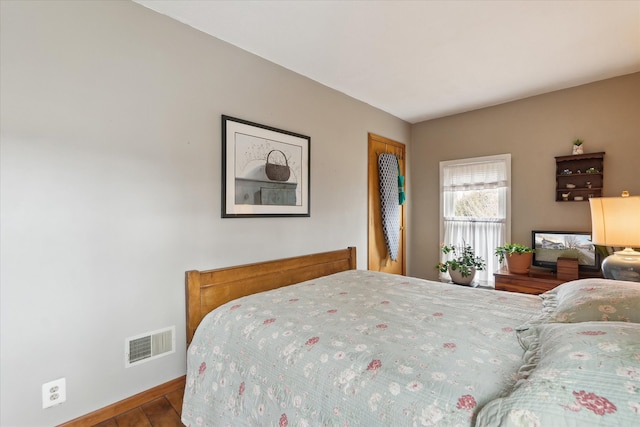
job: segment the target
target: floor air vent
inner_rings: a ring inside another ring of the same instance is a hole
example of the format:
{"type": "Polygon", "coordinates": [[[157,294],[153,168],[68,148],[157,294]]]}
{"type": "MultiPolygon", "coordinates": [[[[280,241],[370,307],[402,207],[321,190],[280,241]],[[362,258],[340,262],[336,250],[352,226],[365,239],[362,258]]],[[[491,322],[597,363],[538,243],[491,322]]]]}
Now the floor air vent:
{"type": "Polygon", "coordinates": [[[132,337],[126,339],[125,344],[125,363],[126,367],[132,366],[152,360],[175,352],[175,327],[170,327],[164,329],[151,332],[132,337]]]}

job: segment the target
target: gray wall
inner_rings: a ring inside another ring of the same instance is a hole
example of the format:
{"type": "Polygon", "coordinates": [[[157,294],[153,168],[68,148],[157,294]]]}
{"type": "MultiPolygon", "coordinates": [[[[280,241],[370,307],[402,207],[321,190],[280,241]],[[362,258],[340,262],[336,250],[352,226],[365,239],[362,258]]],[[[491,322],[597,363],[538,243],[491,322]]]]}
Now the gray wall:
{"type": "Polygon", "coordinates": [[[439,211],[439,161],[506,153],[512,153],[512,241],[527,244],[531,242],[531,229],[590,230],[590,215],[588,202],[555,203],[555,156],[570,155],[574,138],[584,139],[585,152],[606,152],[604,163],[604,196],[619,196],[622,190],[629,190],[632,195],[640,195],[640,73],[633,74],[466,113],[420,123],[413,126],[410,157],[412,189],[412,220],[410,224],[412,239],[408,250],[411,266],[410,274],[419,277],[437,279],[437,272],[433,267],[439,260],[439,234],[438,221],[439,211]]]}
{"type": "Polygon", "coordinates": [[[367,226],[367,131],[408,143],[411,127],[405,122],[131,2],[2,1],[1,6],[1,186],[1,426],[54,425],[82,415],[185,374],[184,272],[347,247],[357,245],[359,268],[366,268],[367,226]],[[311,218],[220,219],[221,113],[311,136],[311,218]],[[124,369],[124,338],[172,325],[177,329],[177,353],[136,367],[124,369]],[[41,384],[60,377],[67,377],[67,403],[50,409],[41,409],[41,384]]]}

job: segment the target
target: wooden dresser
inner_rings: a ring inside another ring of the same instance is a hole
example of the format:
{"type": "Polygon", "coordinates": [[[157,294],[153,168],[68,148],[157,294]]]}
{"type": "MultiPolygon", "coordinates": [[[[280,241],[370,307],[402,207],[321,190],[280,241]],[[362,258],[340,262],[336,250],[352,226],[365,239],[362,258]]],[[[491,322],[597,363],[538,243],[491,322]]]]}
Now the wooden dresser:
{"type": "Polygon", "coordinates": [[[519,274],[511,273],[505,269],[494,273],[495,283],[495,289],[505,291],[533,294],[540,294],[550,290],[567,281],[564,279],[558,279],[553,273],[547,272],[537,272],[533,271],[528,274],[519,274]]]}
{"type": "Polygon", "coordinates": [[[512,273],[505,269],[499,271],[494,274],[496,290],[516,292],[532,294],[540,294],[550,290],[563,283],[581,278],[596,277],[602,277],[600,272],[580,272],[577,259],[571,258],[559,257],[557,260],[557,271],[555,274],[547,270],[532,267],[528,274],[520,274],[512,273]]]}

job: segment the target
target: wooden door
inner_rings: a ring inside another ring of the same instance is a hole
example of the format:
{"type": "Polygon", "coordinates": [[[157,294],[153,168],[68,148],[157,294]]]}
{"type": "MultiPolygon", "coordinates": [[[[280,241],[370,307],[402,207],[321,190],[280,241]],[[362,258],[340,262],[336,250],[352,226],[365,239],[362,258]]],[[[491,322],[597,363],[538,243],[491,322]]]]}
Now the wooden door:
{"type": "Polygon", "coordinates": [[[400,238],[397,261],[392,261],[388,255],[382,225],[382,217],[380,203],[378,164],[378,158],[380,154],[387,153],[393,154],[398,158],[402,175],[405,175],[405,145],[395,141],[373,134],[369,133],[368,140],[368,270],[406,275],[406,263],[405,259],[406,249],[406,201],[400,208],[400,238]]]}

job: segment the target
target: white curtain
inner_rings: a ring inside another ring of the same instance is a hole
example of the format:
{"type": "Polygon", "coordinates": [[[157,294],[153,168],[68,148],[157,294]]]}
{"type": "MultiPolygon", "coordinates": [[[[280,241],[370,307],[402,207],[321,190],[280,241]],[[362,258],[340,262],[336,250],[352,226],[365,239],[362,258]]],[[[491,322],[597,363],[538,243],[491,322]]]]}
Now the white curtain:
{"type": "MultiPolygon", "coordinates": [[[[470,159],[444,163],[441,167],[443,238],[443,243],[450,245],[460,245],[467,244],[473,247],[476,255],[482,257],[486,263],[486,270],[477,272],[476,280],[492,286],[494,282],[493,273],[498,269],[497,260],[494,254],[495,248],[505,243],[507,238],[508,201],[510,166],[510,156],[495,156],[488,160],[470,159]],[[456,214],[456,205],[459,200],[473,192],[489,190],[497,194],[497,206],[492,216],[472,216],[456,214]]],[[[451,258],[441,254],[443,262],[451,258]]],[[[449,279],[448,274],[444,273],[440,276],[445,279],[449,279]]]]}

